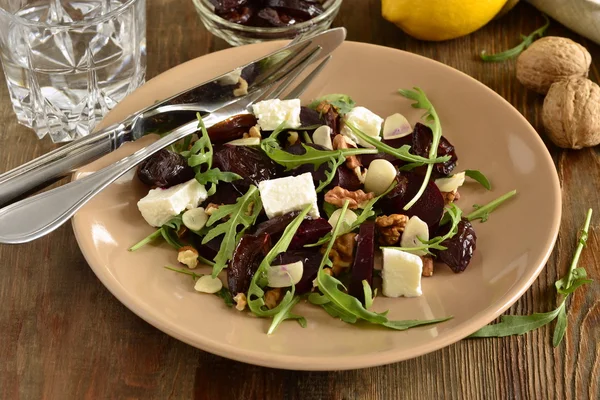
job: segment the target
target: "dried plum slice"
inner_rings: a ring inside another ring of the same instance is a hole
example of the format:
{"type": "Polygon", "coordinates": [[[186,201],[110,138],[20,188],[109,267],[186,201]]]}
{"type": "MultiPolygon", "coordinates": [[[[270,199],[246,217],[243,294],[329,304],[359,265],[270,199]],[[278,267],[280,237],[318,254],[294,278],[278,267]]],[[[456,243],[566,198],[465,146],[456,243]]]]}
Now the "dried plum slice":
{"type": "Polygon", "coordinates": [[[323,13],[323,9],[320,5],[302,0],[266,0],[265,2],[266,6],[279,10],[290,16],[302,21],[305,21],[315,17],[323,13]]]}
{"type": "MultiPolygon", "coordinates": [[[[457,157],[454,146],[444,137],[442,135],[438,147],[437,156],[439,157],[449,155],[451,156],[450,160],[443,163],[437,163],[433,169],[432,178],[437,178],[449,175],[457,165],[457,157]]],[[[416,123],[412,135],[412,142],[411,153],[424,157],[429,157],[429,152],[433,138],[433,133],[429,127],[420,123],[416,123]]]]}
{"type": "Polygon", "coordinates": [[[163,149],[141,163],[137,169],[137,175],[140,180],[147,185],[162,188],[167,188],[193,179],[195,175],[193,169],[189,167],[185,158],[179,154],[166,149],[163,149]]]}
{"type": "Polygon", "coordinates": [[[256,185],[262,181],[274,178],[281,174],[282,168],[268,157],[265,153],[258,149],[247,146],[240,146],[224,145],[213,154],[213,167],[218,168],[223,171],[229,171],[240,175],[243,179],[232,182],[233,186],[241,193],[245,193],[250,184],[256,185]]]}
{"type": "MultiPolygon", "coordinates": [[[[467,219],[463,219],[457,224],[458,229],[457,234],[451,238],[445,240],[440,244],[448,249],[437,252],[438,260],[446,264],[456,273],[464,271],[470,263],[476,248],[476,243],[477,237],[474,229],[471,223],[467,219]]],[[[449,223],[439,228],[438,236],[446,234],[450,228],[449,223]]]]}
{"type": "Polygon", "coordinates": [[[210,138],[212,143],[222,143],[241,138],[243,134],[249,131],[249,129],[257,124],[257,120],[255,116],[250,114],[242,114],[230,118],[215,125],[207,129],[210,138]]]}

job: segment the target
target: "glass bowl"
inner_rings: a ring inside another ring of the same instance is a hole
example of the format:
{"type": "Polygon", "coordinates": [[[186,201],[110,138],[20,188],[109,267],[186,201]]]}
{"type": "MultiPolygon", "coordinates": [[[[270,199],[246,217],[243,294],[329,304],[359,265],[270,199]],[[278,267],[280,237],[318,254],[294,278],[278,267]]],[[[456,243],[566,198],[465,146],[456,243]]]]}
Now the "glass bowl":
{"type": "Polygon", "coordinates": [[[285,27],[257,27],[247,26],[231,22],[219,16],[214,13],[214,7],[209,0],[192,0],[194,4],[202,22],[209,31],[216,36],[223,39],[231,45],[236,46],[274,40],[288,39],[292,39],[300,35],[315,34],[322,32],[329,28],[332,22],[339,10],[342,0],[328,0],[323,4],[325,11],[321,14],[307,21],[285,27]]]}

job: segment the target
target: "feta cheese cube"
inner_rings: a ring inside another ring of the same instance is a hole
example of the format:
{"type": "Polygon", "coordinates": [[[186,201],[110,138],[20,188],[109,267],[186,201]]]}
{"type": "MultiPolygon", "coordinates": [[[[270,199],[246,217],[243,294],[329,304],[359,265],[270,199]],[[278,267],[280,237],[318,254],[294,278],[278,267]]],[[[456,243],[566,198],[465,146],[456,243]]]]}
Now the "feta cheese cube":
{"type": "MultiPolygon", "coordinates": [[[[380,134],[382,126],[384,120],[380,117],[366,108],[358,106],[354,108],[344,116],[343,121],[348,122],[369,136],[381,140],[380,134]]],[[[360,145],[366,147],[373,147],[356,136],[349,127],[344,125],[341,130],[341,133],[360,145]]]]}
{"type": "Polygon", "coordinates": [[[258,124],[262,130],[268,131],[272,131],[285,122],[288,127],[293,128],[297,128],[301,126],[300,116],[301,104],[300,99],[284,100],[274,99],[259,102],[253,105],[253,112],[258,120],[258,124]]]}
{"type": "Polygon", "coordinates": [[[421,279],[423,264],[419,256],[399,250],[390,248],[382,248],[383,256],[383,269],[382,273],[383,285],[383,295],[387,297],[399,297],[401,296],[410,297],[422,296],[421,285],[421,279]]]}
{"type": "Polygon", "coordinates": [[[317,204],[317,196],[311,173],[305,173],[298,176],[293,176],[261,181],[258,186],[264,210],[269,219],[278,216],[294,211],[303,209],[311,203],[312,207],[308,215],[316,218],[320,216],[317,204]]]}
{"type": "Polygon", "coordinates": [[[196,207],[207,198],[207,193],[204,186],[194,179],[167,189],[158,188],[149,191],[148,195],[141,199],[137,204],[140,211],[147,223],[155,227],[160,227],[171,219],[179,214],[186,209],[191,209],[196,207]]]}

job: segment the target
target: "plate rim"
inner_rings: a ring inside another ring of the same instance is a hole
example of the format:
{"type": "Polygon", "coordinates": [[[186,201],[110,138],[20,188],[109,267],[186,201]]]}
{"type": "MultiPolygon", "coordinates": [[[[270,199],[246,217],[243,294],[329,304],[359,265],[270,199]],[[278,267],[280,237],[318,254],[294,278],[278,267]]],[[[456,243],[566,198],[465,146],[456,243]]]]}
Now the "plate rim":
{"type": "MultiPolygon", "coordinates": [[[[87,263],[101,282],[122,304],[139,317],[151,325],[172,337],[196,348],[230,359],[259,366],[292,370],[319,371],[349,370],[379,366],[407,360],[437,351],[463,339],[501,315],[521,297],[528,290],[544,268],[553,250],[558,236],[562,214],[562,195],[559,177],[553,160],[545,144],[536,130],[527,120],[511,103],[487,86],[469,75],[439,61],[403,50],[374,44],[350,41],[345,41],[342,46],[348,43],[352,46],[376,48],[380,51],[399,52],[404,57],[412,57],[423,61],[436,63],[451,74],[459,74],[468,79],[492,96],[500,98],[525,125],[537,144],[544,150],[542,159],[552,171],[553,194],[556,201],[552,218],[552,235],[546,239],[544,254],[538,255],[537,265],[525,282],[510,289],[497,301],[496,309],[492,312],[484,310],[472,316],[464,326],[432,344],[425,343],[400,352],[392,350],[380,353],[378,357],[368,354],[353,356],[342,356],[334,358],[321,357],[317,358],[280,354],[275,355],[257,350],[252,351],[243,349],[205,337],[192,337],[188,329],[182,328],[174,329],[138,305],[135,298],[115,279],[111,279],[107,269],[94,266],[93,255],[88,253],[81,244],[81,233],[76,225],[77,213],[71,221],[77,243],[87,263]]],[[[201,58],[205,60],[216,54],[230,53],[235,54],[239,48],[246,48],[259,54],[263,53],[262,48],[278,44],[284,45],[288,41],[275,41],[230,48],[203,55],[187,61],[163,72],[146,82],[142,87],[184,68],[188,65],[198,63],[201,58]]],[[[72,180],[77,180],[80,172],[76,171],[72,176],[72,180]]]]}

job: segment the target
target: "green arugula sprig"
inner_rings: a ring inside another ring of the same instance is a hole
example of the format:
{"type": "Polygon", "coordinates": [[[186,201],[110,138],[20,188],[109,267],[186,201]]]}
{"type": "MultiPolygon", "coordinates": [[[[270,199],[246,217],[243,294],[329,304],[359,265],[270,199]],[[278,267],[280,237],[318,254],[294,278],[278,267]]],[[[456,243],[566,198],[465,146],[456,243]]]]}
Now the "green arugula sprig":
{"type": "Polygon", "coordinates": [[[426,241],[421,239],[422,244],[421,246],[409,247],[402,247],[384,246],[385,248],[389,248],[408,252],[419,251],[424,251],[428,254],[432,254],[430,250],[434,249],[440,251],[447,250],[447,247],[441,245],[444,241],[453,237],[458,233],[458,225],[461,220],[462,212],[454,203],[451,203],[446,209],[446,213],[444,216],[450,220],[451,224],[450,230],[444,236],[438,236],[426,241]]]}
{"type": "Polygon", "coordinates": [[[316,99],[311,102],[308,107],[314,110],[318,107],[317,106],[323,102],[327,102],[336,108],[339,115],[343,115],[351,111],[355,106],[355,101],[351,99],[348,95],[340,94],[329,94],[316,99]]]}
{"type": "Polygon", "coordinates": [[[487,221],[491,212],[504,202],[517,194],[517,190],[513,190],[482,206],[478,205],[474,205],[475,210],[466,216],[467,220],[471,221],[479,219],[482,223],[487,221]]]}
{"type": "Polygon", "coordinates": [[[300,300],[300,296],[292,297],[292,300],[286,303],[284,307],[282,307],[278,313],[273,316],[272,322],[267,332],[268,336],[274,333],[274,332],[281,323],[286,320],[291,319],[297,320],[297,321],[302,328],[306,328],[307,324],[306,319],[302,316],[292,313],[293,308],[300,300]]]}
{"type": "Polygon", "coordinates": [[[410,153],[410,145],[404,145],[399,148],[395,148],[364,133],[353,124],[347,121],[344,124],[359,138],[381,152],[389,154],[399,159],[410,163],[410,169],[426,164],[434,164],[448,161],[451,157],[449,155],[440,157],[428,158],[415,155],[410,153]]]}
{"type": "Polygon", "coordinates": [[[332,182],[335,177],[336,172],[340,165],[341,165],[347,160],[344,156],[340,154],[337,159],[332,158],[328,162],[328,170],[325,171],[326,178],[322,181],[320,181],[318,186],[316,189],[316,193],[319,193],[332,182]]]}
{"type": "Polygon", "coordinates": [[[291,290],[287,291],[280,303],[274,309],[267,309],[264,298],[265,293],[263,289],[268,283],[266,276],[267,272],[277,255],[287,250],[291,242],[294,235],[310,210],[312,206],[308,204],[300,213],[285,229],[281,237],[262,260],[252,278],[247,295],[247,301],[250,311],[255,315],[259,317],[273,317],[278,316],[277,321],[273,321],[268,333],[272,333],[281,322],[286,319],[291,318],[297,319],[301,326],[305,326],[306,322],[304,318],[290,313],[294,305],[289,306],[294,300],[295,286],[291,285],[291,290]]]}
{"type": "Polygon", "coordinates": [[[180,230],[183,223],[181,214],[174,217],[163,225],[158,229],[154,232],[131,247],[129,251],[133,252],[161,237],[170,245],[177,250],[185,245],[178,239],[177,232],[180,230]]]}
{"type": "MultiPolygon", "coordinates": [[[[234,303],[231,293],[226,287],[222,287],[218,292],[214,293],[216,296],[221,298],[225,303],[227,307],[233,307],[234,303]]],[[[205,275],[201,274],[197,274],[189,269],[181,269],[168,266],[163,267],[169,270],[175,272],[191,276],[194,281],[196,281],[201,277],[205,275]]]]}
{"type": "MultiPolygon", "coordinates": [[[[344,285],[336,278],[325,273],[324,267],[331,264],[329,254],[333,246],[335,240],[341,233],[341,228],[343,224],[344,215],[348,208],[349,201],[346,200],[341,210],[340,217],[334,228],[332,236],[333,240],[330,241],[323,255],[316,278],[316,284],[322,295],[319,295],[315,293],[309,296],[309,301],[322,307],[331,315],[348,323],[354,323],[359,320],[363,320],[378,325],[397,330],[405,330],[414,327],[432,324],[442,322],[448,320],[453,317],[428,320],[418,320],[390,321],[386,316],[388,312],[378,313],[370,311],[362,305],[358,299],[344,292],[340,288],[345,289],[344,285]]],[[[372,298],[369,290],[365,290],[366,297],[371,298],[370,302],[367,298],[367,304],[372,303],[372,298]]],[[[363,285],[369,286],[364,280],[363,285]]]]}
{"type": "MultiPolygon", "coordinates": [[[[422,118],[427,126],[432,130],[432,141],[428,155],[430,160],[436,160],[439,143],[442,136],[442,130],[439,118],[435,109],[421,88],[415,87],[414,90],[406,90],[400,89],[399,92],[403,97],[416,101],[410,105],[414,108],[424,109],[425,112],[422,118]]],[[[434,165],[430,163],[427,167],[423,182],[420,188],[413,198],[403,207],[404,210],[408,210],[415,204],[425,191],[430,179],[434,165]]]]}
{"type": "Polygon", "coordinates": [[[487,178],[481,171],[475,170],[465,170],[465,176],[466,176],[476,181],[481,184],[484,188],[488,190],[488,191],[492,189],[491,184],[487,178]]]}
{"type": "Polygon", "coordinates": [[[200,134],[197,141],[193,144],[190,150],[182,151],[180,154],[186,158],[189,166],[193,168],[196,174],[195,177],[198,182],[203,185],[208,185],[207,190],[208,196],[212,195],[216,192],[218,181],[231,182],[242,178],[239,175],[231,172],[224,172],[217,168],[212,168],[213,156],[213,147],[209,135],[201,117],[200,113],[197,113],[198,125],[198,129],[200,129],[200,134]]]}
{"type": "Polygon", "coordinates": [[[556,347],[560,344],[565,334],[567,326],[566,302],[570,294],[580,287],[593,281],[588,279],[585,269],[577,266],[582,251],[586,244],[588,237],[588,233],[592,215],[592,208],[587,211],[585,222],[580,232],[577,246],[567,274],[555,283],[555,287],[559,296],[563,296],[559,305],[555,310],[544,313],[535,313],[531,315],[523,316],[516,316],[506,315],[501,317],[501,321],[495,324],[487,325],[469,336],[470,337],[502,337],[512,335],[520,335],[534,330],[548,324],[556,319],[557,321],[554,331],[553,338],[553,346],[556,347]]]}
{"type": "MultiPolygon", "coordinates": [[[[383,197],[389,193],[390,191],[394,189],[397,183],[395,181],[385,192],[378,196],[371,199],[363,206],[362,211],[357,217],[357,219],[350,225],[344,223],[341,229],[341,235],[351,232],[358,228],[368,219],[374,216],[375,212],[373,209],[374,205],[383,197]]],[[[304,247],[315,247],[320,246],[330,241],[332,237],[332,232],[329,232],[315,243],[304,245],[304,247]]],[[[324,207],[327,211],[329,217],[330,215],[328,211],[334,212],[336,207],[328,203],[324,203],[324,207]]]]}
{"type": "Polygon", "coordinates": [[[258,190],[256,186],[251,185],[245,195],[237,199],[236,203],[232,204],[219,206],[211,215],[206,224],[207,228],[212,226],[217,222],[228,216],[228,220],[224,221],[210,229],[201,242],[205,244],[219,235],[224,235],[218,252],[214,259],[212,276],[215,277],[224,269],[227,263],[232,257],[236,244],[243,232],[254,224],[262,208],[262,204],[258,190]],[[241,225],[241,229],[238,233],[238,231],[241,225]]]}
{"type": "Polygon", "coordinates": [[[509,59],[513,58],[517,56],[528,47],[532,44],[536,37],[541,37],[544,35],[550,24],[550,22],[546,15],[543,15],[546,21],[545,25],[532,32],[531,34],[527,36],[521,35],[522,42],[518,45],[508,50],[499,53],[493,54],[489,54],[489,56],[485,50],[481,50],[480,56],[483,61],[490,62],[496,62],[505,61],[509,59]]]}

